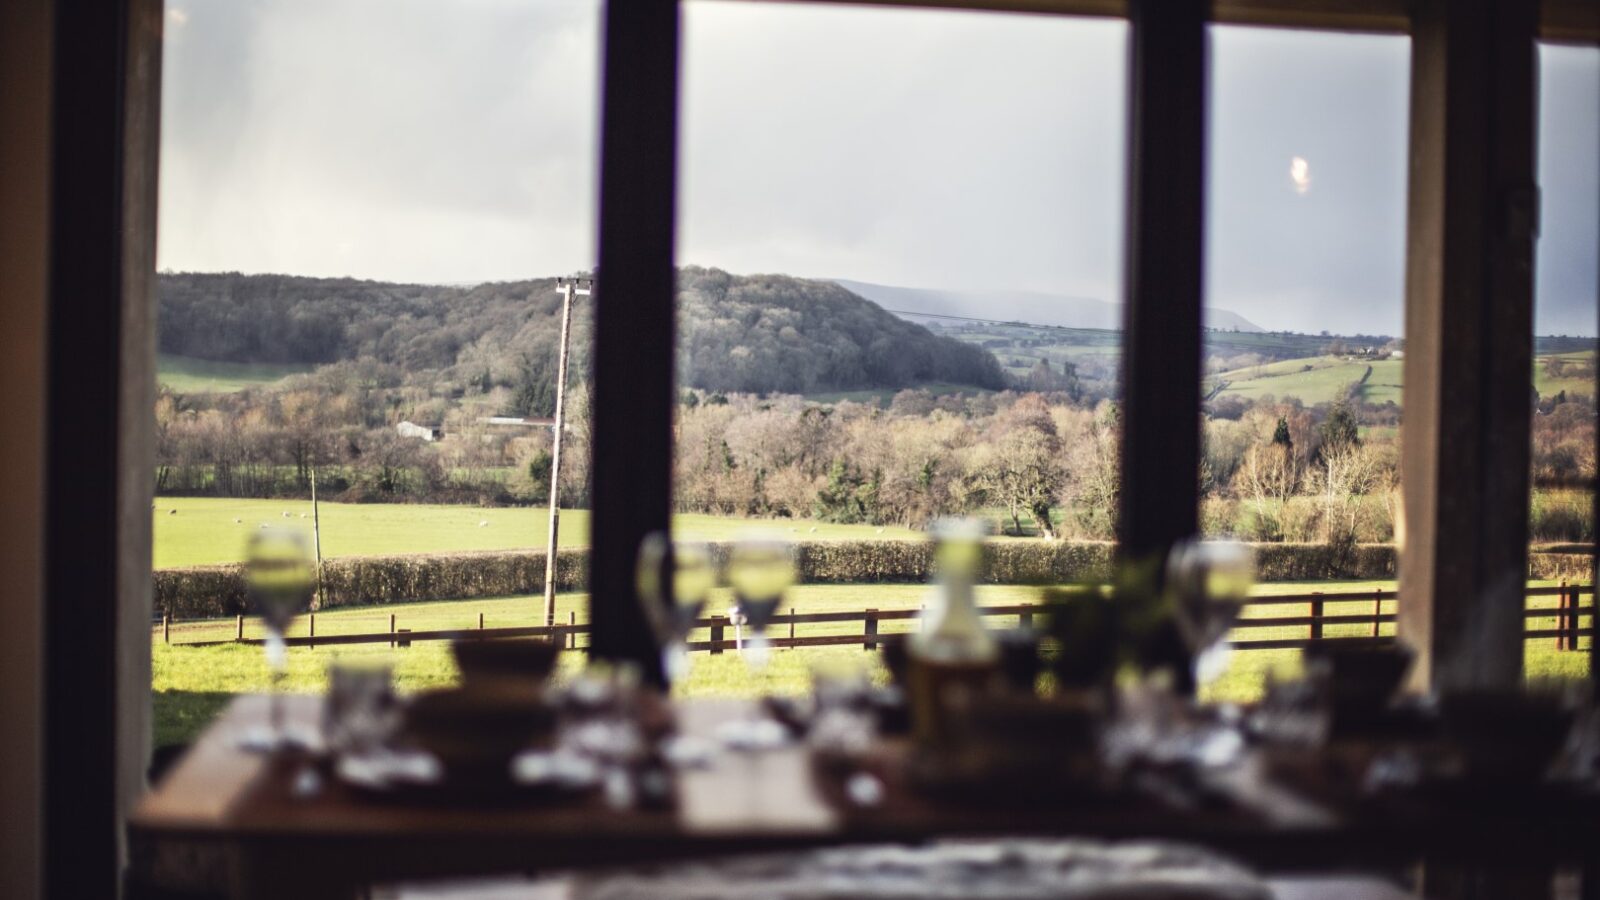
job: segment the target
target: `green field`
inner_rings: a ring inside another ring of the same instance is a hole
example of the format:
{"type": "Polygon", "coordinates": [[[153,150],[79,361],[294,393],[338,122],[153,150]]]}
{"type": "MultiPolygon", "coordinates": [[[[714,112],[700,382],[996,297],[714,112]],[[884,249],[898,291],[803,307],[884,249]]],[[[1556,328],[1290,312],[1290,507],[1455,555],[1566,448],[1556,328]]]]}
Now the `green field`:
{"type": "MultiPolygon", "coordinates": [[[[484,508],[450,505],[321,503],[320,507],[321,541],[324,557],[545,548],[548,532],[548,509],[540,507],[484,508]]],[[[154,565],[156,569],[241,561],[248,537],[264,523],[310,529],[310,501],[160,497],[153,511],[154,565]]],[[[681,537],[698,540],[731,540],[756,527],[803,540],[867,539],[921,539],[922,533],[896,526],[838,525],[805,520],[754,520],[697,514],[680,514],[674,517],[674,532],[681,537]]],[[[560,537],[561,547],[585,546],[588,542],[589,516],[587,509],[562,511],[560,537]]]]}
{"type": "MultiPolygon", "coordinates": [[[[170,647],[156,629],[153,642],[153,679],[156,744],[187,740],[234,694],[266,690],[269,675],[259,646],[182,647],[182,642],[231,638],[234,632],[232,619],[173,625],[170,647]]],[[[400,604],[331,611],[316,615],[317,635],[385,632],[394,614],[396,627],[416,630],[476,627],[480,612],[487,628],[542,624],[542,597],[511,598],[400,604]]],[[[454,683],[456,673],[445,642],[421,642],[409,648],[392,650],[385,644],[332,648],[293,648],[289,654],[289,690],[318,692],[324,688],[326,663],[338,658],[383,659],[393,663],[398,688],[408,691],[454,683]]],[[[818,612],[845,610],[917,608],[928,600],[929,587],[912,585],[803,585],[792,589],[783,611],[818,612]]],[[[680,687],[683,696],[751,696],[758,688],[736,653],[692,655],[691,679],[680,687]]],[[[776,651],[762,684],[773,692],[798,693],[807,689],[809,667],[821,658],[840,657],[876,664],[877,657],[856,645],[776,651]]],[[[1037,588],[987,585],[977,590],[982,605],[1013,605],[1035,601],[1037,588]]],[[[588,622],[588,594],[566,593],[557,596],[556,620],[588,622]]],[[[824,623],[800,627],[798,635],[860,634],[861,623],[824,623]]],[[[731,604],[731,593],[721,589],[707,606],[707,614],[721,614],[731,604]]],[[[881,633],[908,630],[909,622],[885,622],[881,633]]],[[[564,654],[565,667],[582,666],[583,653],[564,654]]],[[[259,623],[247,621],[246,636],[261,636],[259,623]]],[[[307,621],[302,617],[289,634],[307,634],[307,621]]],[[[996,627],[1015,626],[1014,618],[988,620],[996,627]]]]}
{"type": "Polygon", "coordinates": [[[309,371],[314,367],[304,364],[241,363],[221,362],[163,354],[158,357],[158,382],[177,393],[231,393],[251,387],[273,383],[293,374],[309,371]]]}
{"type": "MultiPolygon", "coordinates": [[[[887,409],[894,396],[901,389],[878,389],[850,391],[826,392],[806,395],[805,400],[821,403],[838,403],[844,401],[860,403],[871,403],[887,409]]],[[[937,397],[953,394],[974,396],[993,392],[987,389],[958,384],[939,382],[930,382],[914,386],[913,390],[924,390],[937,397]]]]}
{"type": "Polygon", "coordinates": [[[1593,378],[1567,376],[1554,379],[1548,375],[1543,361],[1551,356],[1575,362],[1592,364],[1595,358],[1595,352],[1591,350],[1570,352],[1541,356],[1536,360],[1535,371],[1535,385],[1540,397],[1549,397],[1565,390],[1569,396],[1591,396],[1595,395],[1595,382],[1593,378]]]}
{"type": "MultiPolygon", "coordinates": [[[[1218,396],[1238,396],[1254,400],[1268,394],[1280,399],[1294,396],[1307,404],[1330,402],[1339,398],[1346,388],[1361,381],[1368,366],[1372,366],[1372,374],[1361,387],[1361,397],[1369,403],[1402,402],[1403,360],[1369,361],[1339,357],[1317,356],[1287,360],[1220,373],[1208,379],[1207,390],[1220,381],[1227,384],[1218,396]]],[[[1595,386],[1592,378],[1574,377],[1553,378],[1547,375],[1542,356],[1536,359],[1533,375],[1534,385],[1540,396],[1548,397],[1564,390],[1570,395],[1594,395],[1595,386]]],[[[1592,350],[1560,354],[1563,358],[1579,361],[1593,359],[1592,350]]]]}
{"type": "Polygon", "coordinates": [[[1368,402],[1379,403],[1387,401],[1401,402],[1401,373],[1403,362],[1399,360],[1351,360],[1340,357],[1320,356],[1288,360],[1221,373],[1213,378],[1212,383],[1219,381],[1227,383],[1219,396],[1238,396],[1253,400],[1269,395],[1279,398],[1296,397],[1308,404],[1331,402],[1341,397],[1351,385],[1361,382],[1369,366],[1373,372],[1362,387],[1362,395],[1368,402]]]}
{"type": "MultiPolygon", "coordinates": [[[[183,647],[182,642],[232,637],[232,620],[173,625],[171,646],[163,642],[158,629],[153,636],[153,678],[156,743],[189,740],[234,694],[266,690],[268,675],[261,649],[253,646],[183,647]]],[[[316,615],[317,635],[385,632],[393,613],[396,627],[414,630],[476,627],[480,612],[487,628],[540,624],[543,602],[534,596],[477,600],[401,604],[330,611],[316,615]]],[[[761,680],[750,677],[737,653],[693,654],[690,678],[677,689],[680,696],[750,696],[760,689],[795,695],[808,689],[810,668],[822,660],[858,660],[874,668],[875,678],[885,678],[876,656],[854,645],[774,651],[772,663],[761,680]]],[[[294,648],[289,653],[288,689],[307,692],[323,690],[327,663],[336,659],[381,659],[394,664],[397,684],[403,692],[452,684],[457,676],[445,642],[420,642],[410,648],[391,649],[385,644],[335,648],[294,648]]],[[[803,585],[792,589],[786,608],[805,612],[915,608],[927,602],[930,589],[921,585],[803,585]]],[[[1203,692],[1203,699],[1218,702],[1247,702],[1259,697],[1267,677],[1293,677],[1301,671],[1299,650],[1253,650],[1233,652],[1227,673],[1203,692]]],[[[1528,642],[1526,670],[1530,678],[1577,678],[1587,673],[1587,652],[1557,652],[1551,639],[1528,642]]],[[[1257,596],[1392,589],[1392,582],[1342,582],[1269,583],[1257,587],[1257,596]]],[[[978,602],[985,607],[1035,602],[1039,589],[1025,586],[979,586],[978,602]]],[[[557,596],[557,621],[587,623],[587,594],[568,593],[557,596]]],[[[797,635],[860,634],[861,623],[830,623],[798,626],[797,635]]],[[[1306,627],[1274,627],[1240,632],[1242,639],[1304,638],[1306,627]]],[[[1371,601],[1327,603],[1325,614],[1363,614],[1372,611],[1371,601]]],[[[1293,605],[1247,609],[1247,617],[1296,615],[1304,612],[1293,605]]],[[[1370,634],[1368,625],[1327,626],[1329,636],[1370,634]]],[[[571,671],[584,664],[582,652],[563,655],[563,671],[571,671]]],[[[708,606],[708,614],[720,613],[732,599],[723,591],[708,606]]],[[[911,630],[913,622],[883,622],[882,634],[911,630]]],[[[992,628],[1016,626],[1015,618],[986,618],[992,628]]],[[[1554,628],[1553,618],[1529,620],[1530,627],[1554,628]]],[[[247,636],[260,636],[259,625],[247,621],[247,636]]],[[[289,633],[306,634],[307,624],[303,618],[289,633]]],[[[1538,598],[1540,606],[1553,606],[1555,598],[1538,598]]],[[[1393,601],[1384,602],[1384,612],[1393,612],[1393,601]]]]}

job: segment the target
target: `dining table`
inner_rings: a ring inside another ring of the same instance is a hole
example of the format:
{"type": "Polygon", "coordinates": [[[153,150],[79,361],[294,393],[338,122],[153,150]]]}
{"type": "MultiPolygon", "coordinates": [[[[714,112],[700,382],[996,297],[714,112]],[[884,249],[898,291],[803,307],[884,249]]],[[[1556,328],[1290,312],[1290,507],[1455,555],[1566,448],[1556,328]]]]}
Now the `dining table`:
{"type": "MultiPolygon", "coordinates": [[[[237,697],[136,804],[128,823],[130,870],[136,880],[180,890],[204,890],[239,898],[349,898],[363,896],[369,885],[492,875],[525,876],[857,844],[919,844],[940,839],[1021,836],[1165,841],[1203,846],[1267,873],[1290,874],[1336,871],[1401,872],[1423,864],[1438,872],[1491,871],[1497,877],[1547,885],[1553,870],[1583,865],[1600,853],[1600,792],[1592,785],[1534,783],[1512,790],[1422,792],[1378,799],[1349,792],[1312,790],[1276,775],[1258,748],[1249,748],[1228,765],[1202,768],[1176,779],[1152,779],[1104,796],[1041,796],[1025,802],[960,802],[928,795],[899,777],[908,741],[881,737],[873,749],[882,788],[864,802],[799,742],[757,752],[719,752],[703,765],[675,768],[671,803],[621,807],[601,792],[540,802],[453,802],[375,795],[342,782],[309,755],[256,753],[240,747],[240,735],[259,729],[270,717],[268,696],[237,697]]],[[[710,699],[674,702],[677,732],[713,744],[724,723],[754,714],[754,700],[710,699]]],[[[288,727],[314,734],[322,720],[324,697],[292,694],[279,698],[288,727]]]]}

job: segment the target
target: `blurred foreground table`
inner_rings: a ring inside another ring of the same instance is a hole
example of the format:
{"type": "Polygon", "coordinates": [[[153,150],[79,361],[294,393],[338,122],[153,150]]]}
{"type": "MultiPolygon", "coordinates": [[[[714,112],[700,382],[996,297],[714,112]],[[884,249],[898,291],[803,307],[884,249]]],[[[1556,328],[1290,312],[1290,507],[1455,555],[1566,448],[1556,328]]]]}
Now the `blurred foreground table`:
{"type": "MultiPolygon", "coordinates": [[[[238,734],[267,720],[266,697],[239,697],[138,805],[129,823],[133,874],[148,883],[227,890],[234,897],[350,898],[369,885],[430,878],[560,871],[852,843],[912,843],[957,836],[1023,835],[1176,840],[1209,847],[1268,872],[1396,868],[1421,861],[1508,866],[1538,874],[1559,863],[1587,860],[1600,838],[1600,807],[1592,796],[1514,803],[1401,804],[1378,814],[1309,799],[1263,776],[1257,758],[1207,776],[1202,793],[1158,792],[1114,803],[1039,802],[1027,808],[938,804],[890,784],[882,804],[853,809],[813,773],[807,754],[798,746],[757,755],[721,754],[711,767],[678,774],[678,808],[668,811],[613,810],[597,797],[559,805],[513,806],[420,805],[370,799],[328,778],[309,796],[294,791],[304,764],[279,764],[236,748],[238,734]]],[[[710,739],[721,722],[750,713],[749,702],[695,700],[678,706],[680,730],[710,739]]],[[[289,722],[311,729],[321,718],[321,697],[285,697],[289,722]]]]}

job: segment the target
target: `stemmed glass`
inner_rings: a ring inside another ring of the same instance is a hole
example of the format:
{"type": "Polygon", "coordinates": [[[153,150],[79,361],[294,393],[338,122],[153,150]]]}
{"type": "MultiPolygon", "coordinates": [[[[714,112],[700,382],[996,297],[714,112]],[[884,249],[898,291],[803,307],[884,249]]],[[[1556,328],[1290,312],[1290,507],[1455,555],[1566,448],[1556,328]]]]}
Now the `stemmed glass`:
{"type": "Polygon", "coordinates": [[[662,648],[663,670],[671,683],[682,681],[688,670],[687,639],[706,604],[717,577],[710,548],[703,543],[673,542],[662,532],[648,534],[640,545],[637,575],[638,593],[648,619],[662,648]],[[669,582],[672,588],[670,598],[666,596],[665,587],[669,582]]]}
{"type": "Polygon", "coordinates": [[[310,607],[315,580],[310,551],[304,535],[290,529],[270,528],[256,532],[248,542],[245,570],[247,591],[252,607],[259,613],[268,632],[265,647],[271,678],[269,721],[265,732],[248,733],[240,744],[247,749],[267,753],[280,752],[300,745],[287,735],[284,725],[281,691],[287,660],[285,633],[296,616],[310,607]]]}
{"type": "Polygon", "coordinates": [[[1191,540],[1176,545],[1168,559],[1167,586],[1174,593],[1176,621],[1194,661],[1196,683],[1202,685],[1212,682],[1225,672],[1229,657],[1227,636],[1254,582],[1253,558],[1248,548],[1235,542],[1206,542],[1191,540]]]}
{"type": "Polygon", "coordinates": [[[766,630],[777,611],[788,588],[795,582],[796,564],[792,545],[784,541],[766,538],[759,538],[737,542],[729,554],[727,579],[734,592],[737,606],[753,634],[740,653],[752,671],[759,673],[765,668],[770,644],[766,637],[766,630]]]}
{"type": "MultiPolygon", "coordinates": [[[[728,562],[727,579],[734,592],[737,608],[752,632],[741,649],[741,657],[752,675],[758,676],[765,671],[770,647],[765,631],[779,608],[786,591],[795,581],[797,568],[793,546],[785,541],[762,537],[740,541],[731,549],[728,562]]],[[[759,750],[781,745],[786,739],[781,725],[769,718],[763,716],[746,721],[729,723],[723,734],[725,742],[738,749],[759,750]]]]}

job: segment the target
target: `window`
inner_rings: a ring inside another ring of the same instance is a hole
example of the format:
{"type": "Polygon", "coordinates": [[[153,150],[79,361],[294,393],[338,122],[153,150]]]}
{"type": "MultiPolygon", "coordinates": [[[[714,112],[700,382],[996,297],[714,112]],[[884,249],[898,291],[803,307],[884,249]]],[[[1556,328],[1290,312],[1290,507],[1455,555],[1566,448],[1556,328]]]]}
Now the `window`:
{"type": "MultiPolygon", "coordinates": [[[[240,4],[185,0],[166,9],[160,218],[158,464],[154,527],[158,613],[170,617],[154,631],[156,744],[185,740],[233,693],[266,687],[266,667],[254,648],[183,646],[263,634],[238,590],[212,582],[205,566],[239,562],[251,534],[283,527],[303,533],[325,562],[315,634],[372,635],[374,644],[290,649],[289,686],[314,690],[333,655],[388,655],[407,690],[454,678],[444,641],[391,652],[388,631],[544,624],[543,566],[525,556],[545,551],[562,310],[555,279],[593,270],[599,3],[404,3],[376,17],[367,3],[240,4]],[[420,565],[426,577],[401,575],[420,565]]],[[[561,481],[561,544],[573,554],[588,543],[588,405],[593,300],[574,297],[561,481]]],[[[568,559],[559,569],[554,621],[580,624],[588,618],[581,566],[568,559]]],[[[290,635],[310,637],[313,620],[302,615],[290,635]]]]}
{"type": "MultiPolygon", "coordinates": [[[[1203,533],[1259,543],[1258,595],[1308,598],[1311,593],[1391,592],[1399,475],[1399,433],[1403,360],[1409,40],[1401,36],[1353,35],[1214,25],[1210,27],[1211,70],[1208,151],[1202,489],[1203,533]]],[[[1264,649],[1238,654],[1212,695],[1230,700],[1259,696],[1264,671],[1298,662],[1296,649],[1264,649]]],[[[1308,639],[1310,626],[1238,628],[1238,641],[1308,639]]],[[[1328,603],[1328,615],[1393,613],[1392,599],[1328,603]]],[[[1248,606],[1244,618],[1307,615],[1309,601],[1248,606]]],[[[1337,637],[1394,633],[1391,624],[1358,623],[1317,629],[1337,637]]]]}
{"type": "MultiPolygon", "coordinates": [[[[1038,592],[1019,583],[1054,577],[1100,578],[1109,557],[1116,503],[1126,32],[1124,21],[820,5],[692,3],[684,7],[680,188],[676,501],[679,537],[726,537],[743,527],[764,527],[801,544],[804,582],[789,598],[797,613],[915,610],[924,603],[925,529],[940,516],[975,515],[989,520],[1002,558],[977,601],[995,607],[1032,603],[1038,592]]],[[[738,690],[737,658],[696,658],[698,690],[738,690]]],[[[796,637],[837,635],[858,658],[866,623],[798,623],[796,637]]],[[[775,674],[785,687],[799,689],[817,651],[777,655],[775,674]]],[[[903,619],[883,622],[883,635],[915,627],[903,619]]],[[[723,614],[729,598],[718,596],[709,612],[723,614]]],[[[780,617],[776,637],[791,633],[780,617]]]]}
{"type": "MultiPolygon", "coordinates": [[[[1592,558],[1587,554],[1570,552],[1595,540],[1593,505],[1595,470],[1596,305],[1600,290],[1595,250],[1600,240],[1600,123],[1600,49],[1541,43],[1539,50],[1539,128],[1537,141],[1541,210],[1535,281],[1534,406],[1531,429],[1530,576],[1544,590],[1592,582],[1592,558]]],[[[1570,674],[1586,667],[1589,639],[1561,634],[1529,641],[1524,669],[1529,677],[1570,674]]],[[[1591,616],[1554,616],[1529,620],[1528,628],[1548,632],[1590,626],[1591,616]]],[[[1570,609],[1574,599],[1586,606],[1591,598],[1558,595],[1530,597],[1530,607],[1570,609]]]]}

